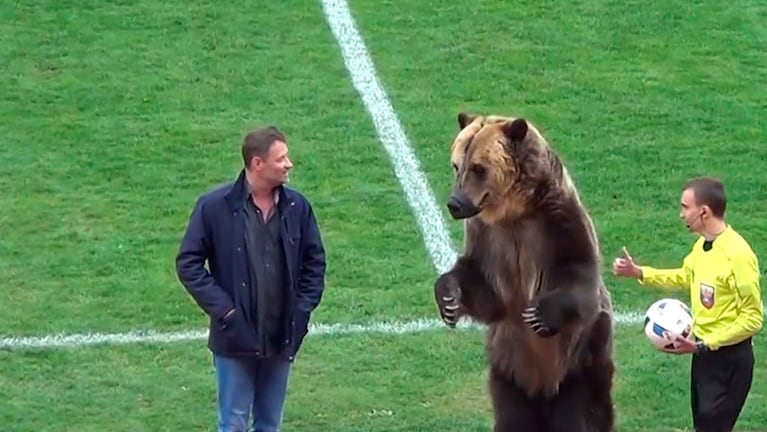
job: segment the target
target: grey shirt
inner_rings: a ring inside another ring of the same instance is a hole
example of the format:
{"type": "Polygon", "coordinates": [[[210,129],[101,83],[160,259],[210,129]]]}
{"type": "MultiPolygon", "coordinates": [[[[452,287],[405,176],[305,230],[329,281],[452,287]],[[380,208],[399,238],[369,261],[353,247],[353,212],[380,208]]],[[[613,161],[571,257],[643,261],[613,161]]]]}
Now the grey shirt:
{"type": "Polygon", "coordinates": [[[275,196],[275,204],[265,222],[261,210],[256,206],[248,192],[245,199],[244,216],[247,253],[251,263],[250,274],[251,279],[249,296],[250,316],[255,318],[255,326],[259,338],[259,343],[263,348],[264,355],[275,354],[285,336],[279,332],[283,328],[284,310],[287,282],[287,268],[281,236],[281,220],[277,203],[279,196],[275,196]]]}

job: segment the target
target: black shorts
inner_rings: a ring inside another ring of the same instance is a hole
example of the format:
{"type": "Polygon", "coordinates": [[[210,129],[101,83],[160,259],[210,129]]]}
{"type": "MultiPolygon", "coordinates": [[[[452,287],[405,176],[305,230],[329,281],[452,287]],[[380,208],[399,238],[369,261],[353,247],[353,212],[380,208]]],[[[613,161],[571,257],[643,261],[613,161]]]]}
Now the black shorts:
{"type": "Polygon", "coordinates": [[[693,355],[691,366],[691,405],[693,421],[696,432],[731,432],[744,405],[752,383],[754,364],[752,338],[734,345],[721,347],[717,350],[693,355]]]}

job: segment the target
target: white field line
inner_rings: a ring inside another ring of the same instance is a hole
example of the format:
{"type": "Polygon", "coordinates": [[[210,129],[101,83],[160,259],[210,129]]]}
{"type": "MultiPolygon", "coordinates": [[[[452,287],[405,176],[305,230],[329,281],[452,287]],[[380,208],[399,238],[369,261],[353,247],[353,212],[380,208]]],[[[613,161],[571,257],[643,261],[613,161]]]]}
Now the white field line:
{"type": "MultiPolygon", "coordinates": [[[[61,334],[38,337],[5,337],[0,339],[0,350],[18,351],[25,350],[61,348],[78,348],[94,345],[163,344],[202,340],[207,338],[207,330],[168,332],[160,332],[152,330],[146,331],[133,331],[126,333],[109,334],[103,333],[61,334]]],[[[323,324],[319,323],[310,325],[308,337],[358,334],[375,335],[386,335],[415,334],[438,330],[449,331],[443,322],[436,319],[419,319],[410,321],[376,322],[369,324],[323,324]]],[[[615,314],[615,325],[635,325],[641,323],[643,316],[637,313],[626,313],[620,312],[615,314]]],[[[462,330],[481,330],[483,326],[470,322],[461,322],[457,327],[462,330]]]]}
{"type": "Polygon", "coordinates": [[[356,26],[349,7],[345,0],[321,0],[326,20],[339,45],[343,59],[352,81],[374,123],[379,138],[389,156],[396,176],[418,223],[427,250],[438,273],[443,273],[451,267],[456,258],[442,214],[439,210],[432,190],[409,141],[385,91],[380,83],[371,58],[356,26]]]}

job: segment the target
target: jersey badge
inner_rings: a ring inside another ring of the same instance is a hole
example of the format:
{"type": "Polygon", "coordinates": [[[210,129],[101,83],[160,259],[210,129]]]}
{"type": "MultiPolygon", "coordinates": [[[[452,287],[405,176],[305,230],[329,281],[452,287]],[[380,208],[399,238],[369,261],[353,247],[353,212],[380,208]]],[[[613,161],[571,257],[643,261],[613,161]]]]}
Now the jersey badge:
{"type": "Polygon", "coordinates": [[[702,305],[708,309],[710,309],[714,306],[715,302],[715,287],[704,283],[700,283],[700,300],[702,305]]]}

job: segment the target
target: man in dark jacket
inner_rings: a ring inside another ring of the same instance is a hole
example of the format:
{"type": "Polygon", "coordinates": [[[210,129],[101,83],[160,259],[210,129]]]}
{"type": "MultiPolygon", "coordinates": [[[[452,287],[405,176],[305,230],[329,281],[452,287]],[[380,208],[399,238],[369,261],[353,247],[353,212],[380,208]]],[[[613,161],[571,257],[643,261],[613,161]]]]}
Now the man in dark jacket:
{"type": "Polygon", "coordinates": [[[287,139],[273,126],[247,133],[242,146],[244,168],[234,182],[214,189],[202,195],[194,207],[176,259],[176,268],[179,279],[192,298],[210,318],[208,346],[212,352],[217,381],[219,432],[247,431],[249,414],[251,414],[253,432],[277,432],[281,424],[290,367],[307,333],[310,316],[322,298],[326,265],[324,248],[311,204],[301,193],[285,186],[292,164],[288,156],[287,139]]]}

